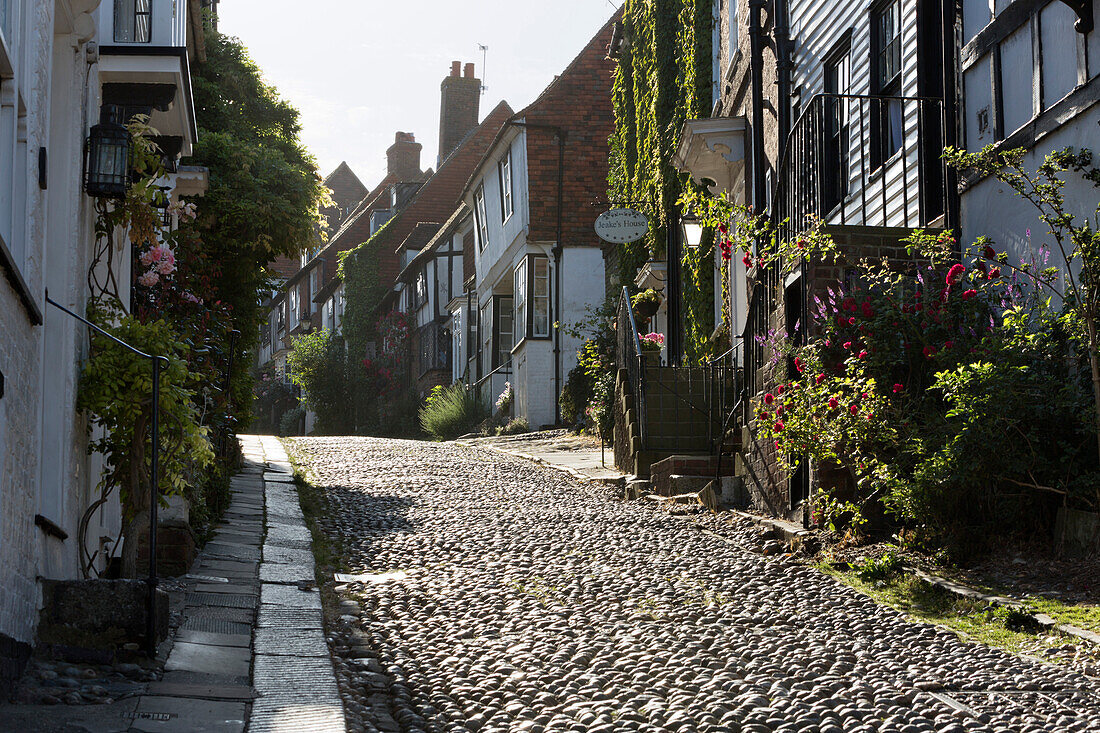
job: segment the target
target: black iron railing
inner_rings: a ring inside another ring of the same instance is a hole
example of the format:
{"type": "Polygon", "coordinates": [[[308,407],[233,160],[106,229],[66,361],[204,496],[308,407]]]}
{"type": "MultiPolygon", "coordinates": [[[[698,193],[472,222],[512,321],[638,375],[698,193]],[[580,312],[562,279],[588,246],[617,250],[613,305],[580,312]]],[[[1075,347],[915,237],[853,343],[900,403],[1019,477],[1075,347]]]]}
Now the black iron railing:
{"type": "Polygon", "coordinates": [[[116,343],[141,358],[150,360],[152,372],[151,418],[150,501],[149,551],[147,624],[146,629],[146,651],[150,657],[155,657],[157,644],[156,609],[156,593],[158,582],[157,562],[156,558],[157,546],[158,513],[160,496],[159,485],[159,455],[160,451],[159,418],[160,376],[162,367],[170,365],[169,360],[165,356],[147,354],[118,338],[102,328],[51,299],[47,294],[46,299],[47,303],[82,323],[97,333],[116,343]]]}
{"type": "Polygon", "coordinates": [[[623,286],[620,298],[616,323],[616,359],[617,367],[627,370],[628,384],[636,412],[642,449],[646,447],[647,432],[646,419],[646,411],[645,360],[628,290],[623,286]]]}
{"type": "Polygon", "coordinates": [[[775,220],[782,228],[780,233],[788,239],[805,229],[814,218],[836,225],[920,228],[932,226],[947,210],[947,166],[942,157],[945,141],[942,99],[918,97],[888,97],[840,94],[815,94],[794,125],[785,144],[772,211],[775,220]]]}

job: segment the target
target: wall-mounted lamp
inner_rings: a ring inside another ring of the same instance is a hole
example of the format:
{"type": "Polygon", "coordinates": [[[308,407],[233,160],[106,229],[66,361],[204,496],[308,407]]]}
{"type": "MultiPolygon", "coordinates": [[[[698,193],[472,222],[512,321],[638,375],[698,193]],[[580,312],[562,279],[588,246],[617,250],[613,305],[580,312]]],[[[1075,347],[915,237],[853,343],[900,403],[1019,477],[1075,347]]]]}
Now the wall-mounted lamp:
{"type": "Polygon", "coordinates": [[[85,146],[85,167],[84,186],[87,194],[94,197],[117,198],[124,198],[131,184],[131,166],[132,144],[131,136],[126,127],[117,121],[117,115],[114,109],[105,107],[101,116],[101,122],[92,127],[85,146]]]}
{"type": "Polygon", "coordinates": [[[703,234],[703,226],[700,220],[691,210],[683,213],[680,219],[682,238],[683,243],[688,247],[694,249],[699,247],[701,243],[703,234]]]}

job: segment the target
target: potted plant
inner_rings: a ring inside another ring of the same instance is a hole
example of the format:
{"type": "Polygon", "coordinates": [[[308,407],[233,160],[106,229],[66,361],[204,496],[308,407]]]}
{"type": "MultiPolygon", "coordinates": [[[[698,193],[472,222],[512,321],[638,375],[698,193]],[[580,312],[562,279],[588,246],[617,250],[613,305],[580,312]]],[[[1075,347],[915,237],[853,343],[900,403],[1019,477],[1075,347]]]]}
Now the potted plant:
{"type": "Polygon", "coordinates": [[[660,355],[665,343],[665,338],[663,334],[655,332],[650,333],[640,337],[640,343],[643,356],[647,364],[656,365],[660,363],[660,355]]]}
{"type": "Polygon", "coordinates": [[[655,315],[659,309],[662,301],[661,295],[655,290],[651,288],[638,293],[631,298],[631,305],[636,319],[643,321],[647,321],[655,315]]]}

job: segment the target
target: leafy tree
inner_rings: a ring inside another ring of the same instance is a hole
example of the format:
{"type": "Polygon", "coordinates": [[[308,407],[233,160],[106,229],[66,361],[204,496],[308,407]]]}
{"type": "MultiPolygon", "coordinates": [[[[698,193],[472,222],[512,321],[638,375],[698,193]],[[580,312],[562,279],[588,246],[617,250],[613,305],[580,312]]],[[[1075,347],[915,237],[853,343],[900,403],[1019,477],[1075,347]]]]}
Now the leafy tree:
{"type": "Polygon", "coordinates": [[[210,171],[210,188],[202,199],[197,222],[202,238],[202,247],[221,264],[214,286],[221,302],[229,306],[235,327],[242,334],[235,347],[231,385],[235,405],[248,406],[252,389],[248,355],[256,346],[262,314],[259,295],[270,283],[264,267],[278,256],[296,256],[316,241],[321,224],[320,208],[329,204],[329,196],[319,177],[315,160],[301,144],[299,113],[268,84],[240,41],[215,32],[207,37],[207,61],[193,69],[193,93],[200,135],[188,164],[205,165],[210,171]]]}
{"type": "Polygon", "coordinates": [[[317,416],[317,432],[321,434],[348,434],[354,431],[354,403],[346,349],[342,338],[332,330],[324,329],[295,338],[288,360],[292,369],[292,381],[302,389],[304,402],[317,416]]]}

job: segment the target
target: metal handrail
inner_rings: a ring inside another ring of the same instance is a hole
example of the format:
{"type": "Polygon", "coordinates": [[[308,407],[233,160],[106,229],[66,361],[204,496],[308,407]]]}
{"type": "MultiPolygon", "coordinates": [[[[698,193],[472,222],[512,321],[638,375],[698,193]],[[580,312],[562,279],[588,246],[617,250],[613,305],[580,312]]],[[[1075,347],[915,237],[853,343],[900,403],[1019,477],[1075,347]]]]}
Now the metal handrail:
{"type": "Polygon", "coordinates": [[[638,419],[639,434],[642,450],[646,448],[648,430],[646,422],[645,388],[645,359],[641,345],[641,340],[629,295],[628,288],[622,287],[618,312],[617,335],[616,341],[617,349],[617,359],[619,367],[627,369],[628,377],[638,419]],[[628,338],[633,341],[633,354],[626,353],[629,346],[628,338]],[[626,335],[625,327],[629,327],[629,333],[632,339],[626,335]]]}
{"type": "Polygon", "coordinates": [[[488,373],[473,385],[473,389],[480,389],[484,384],[487,381],[496,374],[506,371],[510,374],[511,370],[512,360],[510,359],[505,363],[488,373]]]}
{"type": "Polygon", "coordinates": [[[46,302],[136,355],[151,361],[152,367],[152,412],[151,421],[152,443],[150,475],[150,510],[148,592],[146,628],[146,652],[151,657],[155,657],[157,644],[156,633],[156,593],[158,582],[157,560],[156,562],[159,492],[159,414],[160,374],[162,366],[170,366],[170,362],[166,356],[148,354],[125,342],[94,323],[63,306],[50,298],[47,291],[46,302]]]}

